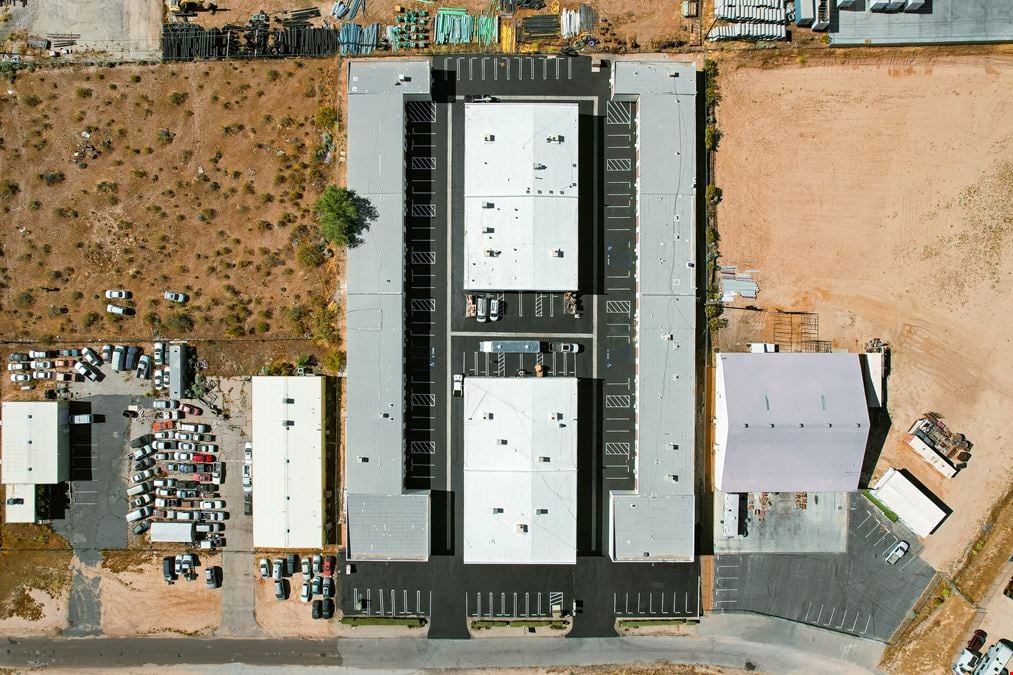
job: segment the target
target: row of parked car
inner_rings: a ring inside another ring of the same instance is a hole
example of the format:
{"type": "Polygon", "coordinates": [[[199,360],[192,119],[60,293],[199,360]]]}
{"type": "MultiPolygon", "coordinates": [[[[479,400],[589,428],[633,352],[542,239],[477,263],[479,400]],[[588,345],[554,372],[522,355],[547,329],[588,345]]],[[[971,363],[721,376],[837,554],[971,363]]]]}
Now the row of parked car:
{"type": "Polygon", "coordinates": [[[79,381],[83,374],[78,367],[78,360],[81,356],[82,350],[74,348],[55,350],[35,350],[27,352],[13,352],[9,354],[7,368],[10,373],[10,381],[17,383],[27,383],[34,380],[39,381],[53,380],[60,382],[68,382],[79,381]]]}
{"type": "MultiPolygon", "coordinates": [[[[194,554],[187,553],[173,556],[167,556],[163,558],[163,577],[167,584],[173,584],[180,577],[193,582],[197,577],[196,570],[197,560],[194,554]]],[[[222,581],[222,569],[217,566],[210,566],[205,568],[205,581],[208,588],[213,589],[220,588],[222,581]]]]}
{"type": "MultiPolygon", "coordinates": [[[[111,314],[122,316],[133,316],[137,311],[130,307],[110,302],[106,307],[106,311],[111,314]]],[[[131,300],[133,297],[133,292],[123,289],[113,289],[104,291],[106,300],[131,300]]],[[[170,301],[184,304],[189,301],[189,296],[185,293],[167,290],[163,292],[163,298],[170,301]]]]}

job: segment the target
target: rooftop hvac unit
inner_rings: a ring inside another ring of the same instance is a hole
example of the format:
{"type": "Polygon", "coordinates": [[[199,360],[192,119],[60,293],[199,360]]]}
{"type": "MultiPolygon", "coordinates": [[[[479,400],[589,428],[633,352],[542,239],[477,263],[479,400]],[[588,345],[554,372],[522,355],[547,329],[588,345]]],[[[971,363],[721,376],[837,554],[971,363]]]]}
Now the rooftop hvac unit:
{"type": "Polygon", "coordinates": [[[500,507],[494,507],[492,510],[494,515],[495,514],[502,514],[504,513],[504,509],[500,507]]]}
{"type": "Polygon", "coordinates": [[[486,234],[492,234],[495,232],[495,228],[488,226],[487,226],[483,228],[483,233],[486,234]]]}
{"type": "Polygon", "coordinates": [[[490,209],[494,208],[494,203],[485,201],[487,202],[482,202],[482,208],[485,209],[490,209]]]}
{"type": "Polygon", "coordinates": [[[551,253],[551,256],[556,258],[560,258],[564,257],[563,250],[561,249],[553,249],[551,253]]]}
{"type": "Polygon", "coordinates": [[[295,403],[294,399],[287,397],[283,397],[281,401],[283,405],[290,405],[295,403]]]}
{"type": "Polygon", "coordinates": [[[888,5],[888,11],[900,11],[904,9],[907,0],[889,0],[888,5]]]}
{"type": "Polygon", "coordinates": [[[555,136],[550,136],[546,138],[546,143],[562,143],[564,138],[562,135],[553,135],[555,136]]]}
{"type": "Polygon", "coordinates": [[[869,0],[869,11],[886,11],[890,5],[889,0],[869,0]]]}
{"type": "Polygon", "coordinates": [[[493,413],[491,412],[484,412],[482,416],[483,420],[489,420],[493,419],[493,413]]]}
{"type": "Polygon", "coordinates": [[[367,456],[357,456],[357,461],[361,463],[369,463],[369,457],[367,456]]]}
{"type": "Polygon", "coordinates": [[[523,523],[518,523],[517,526],[517,532],[520,533],[527,533],[528,531],[528,525],[523,523]]]}
{"type": "Polygon", "coordinates": [[[925,0],[907,0],[904,10],[906,12],[913,12],[918,11],[924,8],[925,4],[925,0]]]}
{"type": "Polygon", "coordinates": [[[494,134],[486,134],[484,137],[485,142],[489,143],[494,142],[495,138],[494,134]]]}
{"type": "Polygon", "coordinates": [[[539,462],[537,463],[549,463],[551,462],[551,458],[547,456],[539,456],[537,461],[539,462]]]}
{"type": "Polygon", "coordinates": [[[837,0],[836,5],[838,9],[855,9],[857,0],[837,0]]]}
{"type": "Polygon", "coordinates": [[[545,164],[539,163],[534,163],[533,165],[533,169],[536,170],[543,170],[547,168],[545,164]]]}
{"type": "Polygon", "coordinates": [[[282,426],[287,429],[294,426],[294,420],[283,420],[282,422],[282,426]]]}
{"type": "Polygon", "coordinates": [[[540,508],[536,509],[536,514],[539,515],[546,515],[549,513],[548,509],[544,508],[540,508]]]}

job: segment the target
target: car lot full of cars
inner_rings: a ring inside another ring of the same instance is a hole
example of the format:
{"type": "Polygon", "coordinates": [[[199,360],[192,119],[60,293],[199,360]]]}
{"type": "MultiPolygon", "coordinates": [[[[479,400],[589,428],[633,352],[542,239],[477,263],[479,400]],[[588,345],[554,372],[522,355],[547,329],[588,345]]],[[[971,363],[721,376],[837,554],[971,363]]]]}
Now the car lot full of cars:
{"type": "Polygon", "coordinates": [[[317,554],[300,555],[291,553],[286,556],[272,559],[264,558],[259,559],[260,577],[273,582],[275,597],[280,600],[286,600],[290,597],[292,577],[300,573],[302,578],[299,596],[300,601],[311,606],[311,615],[313,619],[332,619],[334,615],[334,599],[336,592],[334,573],[336,562],[334,556],[317,554]]]}

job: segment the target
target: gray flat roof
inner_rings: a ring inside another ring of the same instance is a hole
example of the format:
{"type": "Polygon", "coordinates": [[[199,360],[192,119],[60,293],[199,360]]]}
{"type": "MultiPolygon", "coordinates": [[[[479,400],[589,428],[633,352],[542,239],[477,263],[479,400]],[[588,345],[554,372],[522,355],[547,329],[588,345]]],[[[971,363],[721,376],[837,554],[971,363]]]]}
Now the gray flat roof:
{"type": "Polygon", "coordinates": [[[376,211],[376,217],[361,237],[363,243],[348,249],[346,301],[348,363],[346,377],[347,397],[345,471],[348,559],[425,560],[429,554],[429,522],[428,493],[404,494],[403,474],[404,346],[404,112],[406,99],[428,100],[431,78],[429,60],[366,60],[348,62],[348,140],[347,187],[369,201],[376,211]]]}
{"type": "Polygon", "coordinates": [[[346,497],[348,559],[355,561],[415,560],[420,561],[428,560],[430,549],[430,500],[428,492],[420,493],[381,495],[349,492],[346,497]]]}
{"type": "Polygon", "coordinates": [[[930,0],[926,5],[927,11],[907,12],[872,12],[867,10],[868,1],[855,4],[863,9],[848,10],[837,10],[838,26],[830,35],[831,43],[837,45],[963,43],[1013,41],[1013,4],[1007,0],[930,0]]]}
{"type": "Polygon", "coordinates": [[[399,295],[349,295],[346,304],[346,334],[348,358],[346,370],[346,457],[345,480],[348,491],[370,494],[394,494],[402,491],[404,405],[403,374],[403,297],[399,295]]]}
{"type": "Polygon", "coordinates": [[[610,546],[613,560],[632,562],[689,562],[694,559],[696,508],[694,489],[694,463],[696,408],[695,354],[696,350],[695,219],[696,179],[696,68],[692,62],[658,61],[619,61],[614,64],[612,90],[614,99],[637,100],[639,169],[637,185],[638,215],[637,399],[636,490],[610,492],[610,546]]]}
{"type": "Polygon", "coordinates": [[[848,492],[857,489],[870,426],[863,376],[858,354],[840,353],[724,353],[718,355],[716,381],[715,486],[725,492],[848,492]]]}

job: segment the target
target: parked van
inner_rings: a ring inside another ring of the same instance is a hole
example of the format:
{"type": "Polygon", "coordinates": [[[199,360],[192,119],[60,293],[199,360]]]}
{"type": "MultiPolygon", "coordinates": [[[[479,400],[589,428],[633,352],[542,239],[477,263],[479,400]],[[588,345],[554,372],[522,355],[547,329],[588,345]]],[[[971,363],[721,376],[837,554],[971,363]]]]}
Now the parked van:
{"type": "Polygon", "coordinates": [[[152,487],[150,482],[146,481],[132,486],[127,490],[127,496],[132,497],[145,494],[151,491],[152,487]]]}
{"type": "Polygon", "coordinates": [[[127,522],[131,522],[143,519],[151,516],[153,510],[149,507],[146,506],[130,512],[126,515],[127,522]]]}

